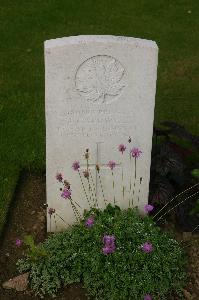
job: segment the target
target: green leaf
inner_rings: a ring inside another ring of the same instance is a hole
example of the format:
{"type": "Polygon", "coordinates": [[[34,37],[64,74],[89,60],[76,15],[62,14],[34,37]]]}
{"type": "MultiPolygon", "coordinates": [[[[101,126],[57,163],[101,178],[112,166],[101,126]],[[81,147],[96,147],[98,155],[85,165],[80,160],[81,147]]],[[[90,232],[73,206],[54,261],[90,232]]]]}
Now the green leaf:
{"type": "Polygon", "coordinates": [[[191,172],[192,176],[197,177],[195,178],[199,178],[199,169],[193,169],[191,172]]]}

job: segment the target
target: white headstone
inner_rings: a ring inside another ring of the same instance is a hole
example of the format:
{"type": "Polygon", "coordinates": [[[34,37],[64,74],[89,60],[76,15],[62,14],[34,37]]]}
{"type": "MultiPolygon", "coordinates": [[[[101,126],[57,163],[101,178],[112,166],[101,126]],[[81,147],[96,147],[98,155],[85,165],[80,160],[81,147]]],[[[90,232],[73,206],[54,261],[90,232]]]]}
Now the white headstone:
{"type": "MultiPolygon", "coordinates": [[[[88,198],[92,191],[97,194],[99,207],[103,208],[105,204],[104,199],[109,203],[115,203],[122,208],[126,208],[130,205],[138,206],[141,212],[148,200],[148,196],[154,112],[158,55],[158,48],[155,42],[136,38],[111,36],[75,36],[45,41],[45,87],[46,109],[46,156],[47,198],[48,208],[54,208],[59,215],[69,224],[75,223],[75,219],[70,201],[61,197],[60,185],[55,178],[57,172],[61,172],[70,183],[72,192],[72,199],[81,205],[80,212],[89,207],[78,172],[73,170],[71,166],[75,160],[79,161],[81,166],[80,170],[88,198]],[[89,191],[87,180],[81,172],[88,168],[84,155],[86,149],[90,149],[89,168],[92,175],[89,180],[97,186],[89,191]],[[136,159],[136,180],[135,177],[135,159],[130,157],[129,152],[134,146],[142,151],[140,157],[136,159]],[[117,164],[112,173],[107,163],[113,159],[117,164]],[[120,143],[126,145],[126,150],[123,154],[117,150],[120,143]],[[95,166],[98,162],[101,172],[97,173],[95,166]],[[131,143],[127,142],[131,136],[131,143]]],[[[55,223],[50,224],[50,218],[48,215],[48,230],[61,230],[67,226],[57,215],[55,223]]]]}

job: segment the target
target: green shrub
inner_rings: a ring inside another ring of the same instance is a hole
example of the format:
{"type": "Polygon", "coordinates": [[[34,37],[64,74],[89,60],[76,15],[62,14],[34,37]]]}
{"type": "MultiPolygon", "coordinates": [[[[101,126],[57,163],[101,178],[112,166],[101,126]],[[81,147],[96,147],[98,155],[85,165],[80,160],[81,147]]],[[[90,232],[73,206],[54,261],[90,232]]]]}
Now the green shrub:
{"type": "Polygon", "coordinates": [[[34,262],[27,257],[18,261],[18,267],[21,272],[30,271],[30,280],[31,286],[35,293],[41,296],[46,294],[55,295],[59,288],[68,284],[82,281],[90,296],[100,300],[108,300],[144,299],[145,295],[151,295],[153,300],[158,299],[168,299],[167,296],[173,292],[180,292],[183,286],[185,279],[185,256],[183,251],[178,242],[167,234],[162,232],[160,228],[156,226],[149,216],[140,217],[136,209],[120,210],[119,208],[108,205],[104,211],[94,209],[85,213],[84,218],[81,223],[73,226],[61,233],[57,233],[52,235],[43,243],[43,247],[46,251],[47,255],[34,262]],[[112,253],[105,255],[102,250],[104,246],[103,240],[103,236],[108,234],[115,237],[115,247],[112,253]],[[147,242],[151,243],[153,251],[146,253],[141,246],[147,242]],[[92,214],[95,222],[91,227],[86,226],[85,222],[92,214]]]}

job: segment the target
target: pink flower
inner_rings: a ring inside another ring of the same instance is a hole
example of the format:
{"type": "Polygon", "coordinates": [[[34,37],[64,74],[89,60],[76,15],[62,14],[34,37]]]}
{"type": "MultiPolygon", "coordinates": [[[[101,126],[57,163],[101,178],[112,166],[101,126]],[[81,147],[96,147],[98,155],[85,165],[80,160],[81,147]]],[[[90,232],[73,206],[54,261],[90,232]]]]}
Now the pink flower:
{"type": "Polygon", "coordinates": [[[151,243],[149,242],[145,242],[142,246],[141,244],[141,248],[143,252],[148,253],[152,252],[153,251],[153,247],[151,243]]]}
{"type": "Polygon", "coordinates": [[[112,171],[115,167],[116,165],[116,163],[114,161],[109,161],[107,165],[112,171]]]}
{"type": "Polygon", "coordinates": [[[132,148],[130,151],[132,157],[137,158],[139,158],[142,152],[143,151],[139,150],[139,148],[132,148]]]}
{"type": "Polygon", "coordinates": [[[61,195],[61,197],[62,197],[66,199],[70,199],[71,197],[71,190],[69,189],[64,189],[61,195]]]}
{"type": "Polygon", "coordinates": [[[16,239],[15,244],[18,248],[19,247],[22,245],[23,241],[20,239],[16,239]]]}
{"type": "Polygon", "coordinates": [[[48,214],[51,216],[53,216],[51,215],[55,213],[55,209],[54,208],[50,208],[48,210],[48,214]]]}
{"type": "Polygon", "coordinates": [[[60,182],[62,182],[63,178],[63,177],[61,173],[57,173],[56,175],[56,179],[60,182]]]}
{"type": "Polygon", "coordinates": [[[113,235],[104,235],[103,239],[103,243],[106,245],[113,245],[115,242],[115,236],[113,235]]]}
{"type": "Polygon", "coordinates": [[[122,155],[125,150],[126,150],[126,146],[124,144],[120,144],[118,147],[118,149],[121,153],[122,151],[122,155]]]}
{"type": "Polygon", "coordinates": [[[103,240],[104,246],[102,250],[104,255],[106,255],[114,252],[116,248],[115,243],[115,236],[113,235],[104,235],[103,240]]]}
{"type": "Polygon", "coordinates": [[[86,226],[90,228],[91,227],[94,225],[94,218],[95,217],[91,216],[89,217],[88,217],[85,223],[86,226]]]}
{"type": "Polygon", "coordinates": [[[112,246],[106,245],[105,245],[102,250],[104,255],[106,255],[110,254],[114,252],[116,248],[115,245],[110,245],[112,246]]]}
{"type": "Polygon", "coordinates": [[[145,212],[148,213],[152,211],[153,211],[154,207],[153,205],[148,204],[147,203],[144,207],[145,212]]]}
{"type": "Polygon", "coordinates": [[[74,161],[72,165],[73,170],[75,171],[79,170],[80,166],[80,165],[79,161],[74,161]]]}
{"type": "Polygon", "coordinates": [[[152,296],[148,294],[144,296],[144,300],[152,300],[152,296]]]}

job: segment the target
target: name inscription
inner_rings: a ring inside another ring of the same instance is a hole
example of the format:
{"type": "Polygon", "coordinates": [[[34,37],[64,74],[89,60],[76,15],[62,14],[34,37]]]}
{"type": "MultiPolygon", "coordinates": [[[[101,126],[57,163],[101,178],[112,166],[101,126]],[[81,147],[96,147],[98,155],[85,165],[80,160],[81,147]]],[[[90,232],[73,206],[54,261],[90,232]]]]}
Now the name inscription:
{"type": "Polygon", "coordinates": [[[72,110],[59,114],[59,120],[58,133],[62,136],[70,136],[77,137],[81,136],[88,137],[95,137],[119,135],[129,136],[129,132],[133,131],[132,130],[132,125],[133,121],[131,113],[125,114],[121,112],[113,112],[106,109],[98,109],[94,110],[72,110]]]}

